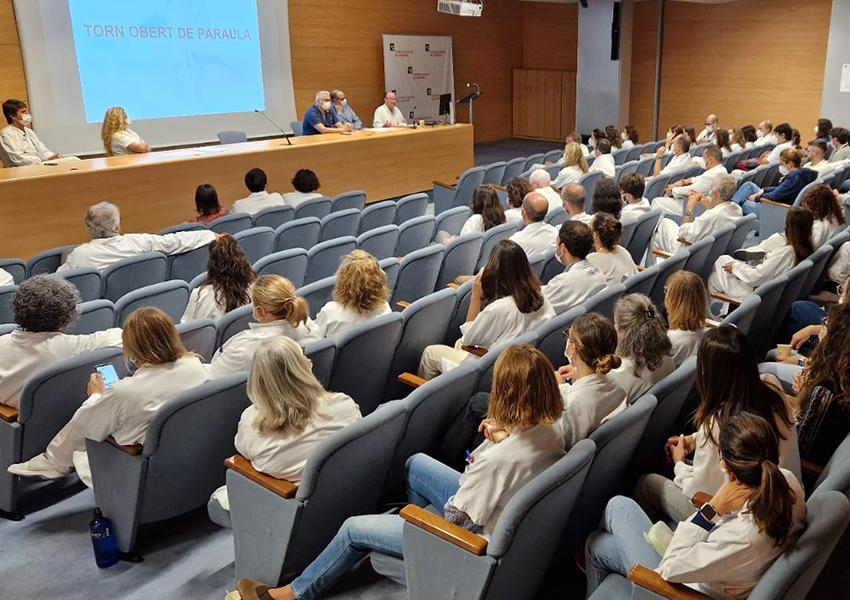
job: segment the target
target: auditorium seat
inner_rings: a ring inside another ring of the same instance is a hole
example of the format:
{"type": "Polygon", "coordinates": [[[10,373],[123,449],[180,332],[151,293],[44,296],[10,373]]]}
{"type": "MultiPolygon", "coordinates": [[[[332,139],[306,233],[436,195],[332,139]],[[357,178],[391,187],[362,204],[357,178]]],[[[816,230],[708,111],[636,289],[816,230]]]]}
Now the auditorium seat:
{"type": "Polygon", "coordinates": [[[641,271],[625,279],[623,282],[625,289],[624,295],[637,293],[649,296],[651,292],[659,273],[659,266],[656,264],[641,271]]]}
{"type": "Polygon", "coordinates": [[[651,176],[654,171],[655,156],[650,156],[650,157],[639,159],[634,171],[634,172],[642,175],[645,177],[651,176]]]}
{"type": "Polygon", "coordinates": [[[775,185],[776,185],[779,175],[779,163],[772,163],[774,164],[765,165],[765,169],[757,174],[754,179],[754,183],[761,189],[775,185]]]}
{"type": "Polygon", "coordinates": [[[659,175],[652,178],[651,181],[647,183],[644,196],[651,201],[655,198],[662,196],[669,182],[680,179],[680,177],[674,179],[674,175],[670,174],[666,175],[659,175]]]}
{"type": "Polygon", "coordinates": [[[537,257],[529,262],[530,267],[532,272],[538,279],[542,276],[542,272],[547,262],[554,257],[555,251],[553,250],[547,252],[543,255],[537,257]]]}
{"type": "Polygon", "coordinates": [[[758,294],[751,293],[744,297],[741,303],[724,318],[721,323],[735,326],[743,333],[749,337],[749,333],[757,310],[761,302],[761,298],[758,294]]]}
{"type": "Polygon", "coordinates": [[[106,268],[102,273],[102,291],[101,296],[114,302],[126,294],[141,287],[165,281],[167,269],[167,260],[164,254],[157,252],[151,253],[141,253],[133,257],[121,260],[106,268]]]}
{"type": "Polygon", "coordinates": [[[595,188],[598,182],[604,175],[601,171],[590,171],[585,174],[579,179],[577,183],[585,188],[585,211],[588,215],[592,213],[592,202],[595,188]]]}
{"type": "Polygon", "coordinates": [[[424,216],[426,213],[428,202],[428,195],[425,193],[417,193],[402,197],[396,202],[397,210],[395,216],[395,224],[399,225],[411,219],[424,216]]]}
{"type": "Polygon", "coordinates": [[[726,249],[722,254],[732,254],[737,250],[743,247],[744,242],[750,232],[757,225],[757,218],[755,214],[751,214],[742,217],[735,221],[735,230],[726,249]]]}
{"type": "Polygon", "coordinates": [[[784,315],[777,314],[779,303],[788,281],[786,274],[769,281],[755,289],[754,293],[761,297],[761,302],[756,310],[748,336],[751,342],[756,357],[761,359],[771,347],[771,340],[767,338],[772,328],[772,321],[782,319],[784,315]]]}
{"type": "Polygon", "coordinates": [[[544,153],[534,153],[526,157],[525,162],[521,171],[523,173],[528,173],[532,168],[536,164],[542,164],[544,160],[544,153]]]}
{"type": "Polygon", "coordinates": [[[786,217],[791,206],[801,206],[804,196],[813,188],[824,183],[822,179],[816,179],[803,187],[798,193],[792,205],[773,201],[763,198],[760,203],[760,212],[758,216],[759,222],[759,235],[760,239],[764,240],[774,233],[783,233],[785,229],[785,223],[786,217]]]}
{"type": "Polygon", "coordinates": [[[715,231],[712,235],[714,241],[710,250],[704,260],[702,267],[698,272],[704,282],[707,282],[717,260],[721,255],[725,254],[734,234],[736,224],[730,223],[715,231]]]}
{"type": "Polygon", "coordinates": [[[640,156],[643,151],[644,146],[638,144],[630,148],[624,160],[624,164],[630,162],[638,160],[640,156]]]}
{"type": "Polygon", "coordinates": [[[387,285],[391,294],[395,288],[398,276],[400,265],[399,260],[395,257],[391,257],[379,260],[379,265],[383,269],[387,276],[387,285]]]}
{"type": "Polygon", "coordinates": [[[471,299],[471,294],[474,283],[474,279],[469,279],[460,286],[456,288],[457,300],[446,330],[444,344],[453,347],[457,340],[461,337],[460,328],[466,321],[466,317],[471,299]]]}
{"type": "Polygon", "coordinates": [[[441,230],[453,236],[458,236],[467,220],[471,216],[472,212],[469,207],[457,207],[445,211],[436,216],[433,237],[435,240],[437,235],[441,230]]]}
{"type": "Polygon", "coordinates": [[[324,197],[319,197],[306,200],[299,204],[295,209],[294,219],[300,219],[310,217],[315,217],[321,219],[330,214],[331,204],[331,199],[324,197]]]}
{"type": "Polygon", "coordinates": [[[506,162],[506,166],[505,171],[500,182],[502,186],[506,186],[509,180],[520,175],[524,170],[526,160],[525,157],[517,157],[506,162]]]}
{"type": "Polygon", "coordinates": [[[434,211],[435,216],[451,208],[462,206],[470,206],[474,190],[482,184],[485,171],[484,167],[473,167],[460,174],[456,184],[447,183],[435,181],[433,189],[434,211]]]}
{"type": "Polygon", "coordinates": [[[545,222],[555,227],[560,228],[561,224],[567,220],[568,216],[562,207],[557,207],[556,209],[549,212],[545,218],[545,222]]]}
{"type": "Polygon", "coordinates": [[[356,238],[348,236],[322,242],[308,249],[308,265],[304,280],[305,284],[312,283],[320,279],[334,275],[341,262],[342,258],[356,248],[356,238]]]}
{"type": "Polygon", "coordinates": [[[687,271],[697,274],[701,273],[709,254],[710,254],[714,244],[714,237],[710,235],[699,240],[687,247],[688,253],[688,258],[681,269],[687,271]]]}
{"type": "Polygon", "coordinates": [[[435,222],[435,217],[427,215],[407,220],[399,226],[399,237],[395,251],[395,255],[401,257],[413,251],[428,246],[433,238],[435,222]]]}
{"type": "Polygon", "coordinates": [[[639,221],[639,217],[630,216],[626,216],[621,219],[622,231],[619,243],[619,245],[627,249],[633,237],[639,221]]]}
{"type": "Polygon", "coordinates": [[[207,228],[202,223],[194,222],[190,222],[188,223],[183,223],[164,228],[159,233],[159,235],[165,235],[182,232],[203,230],[207,228]]]}
{"type": "Polygon", "coordinates": [[[276,229],[285,223],[289,222],[294,219],[294,209],[289,206],[286,205],[282,206],[275,206],[264,209],[252,216],[252,227],[269,227],[276,229]]]}
{"type": "Polygon", "coordinates": [[[12,299],[18,288],[15,284],[10,286],[4,286],[0,287],[0,324],[10,323],[14,322],[14,314],[11,305],[12,299]]]}
{"type": "Polygon", "coordinates": [[[247,257],[248,262],[252,264],[273,252],[275,237],[275,231],[269,227],[256,227],[239,232],[234,237],[247,257]]]}
{"type": "Polygon", "coordinates": [[[833,253],[838,247],[834,247],[828,243],[823,245],[807,258],[812,261],[813,265],[809,271],[805,283],[801,289],[799,299],[806,299],[811,295],[818,291],[821,279],[826,269],[829,260],[833,253]]]}
{"type": "Polygon", "coordinates": [[[332,373],[336,355],[336,342],[334,338],[326,338],[308,343],[304,348],[304,355],[311,361],[313,374],[322,385],[327,388],[330,382],[330,378],[332,373]]]}
{"type": "Polygon", "coordinates": [[[543,159],[541,163],[545,165],[547,163],[557,163],[562,157],[564,153],[564,148],[556,148],[549,151],[544,154],[543,159]]]}
{"type": "Polygon", "coordinates": [[[99,299],[81,303],[77,305],[78,318],[67,327],[63,332],[74,335],[84,335],[106,330],[115,326],[115,306],[110,300],[99,299]]]}
{"type": "Polygon", "coordinates": [[[275,231],[275,235],[274,252],[285,250],[298,248],[309,249],[318,243],[321,231],[321,222],[319,218],[313,217],[289,221],[278,227],[275,231]]]}
{"type": "Polygon", "coordinates": [[[850,499],[850,434],[848,434],[835,451],[819,476],[812,491],[811,495],[820,494],[829,491],[836,491],[842,493],[850,499]]]}
{"type": "Polygon", "coordinates": [[[362,212],[365,209],[367,198],[366,192],[362,190],[353,190],[351,191],[342,193],[335,196],[331,202],[331,213],[349,209],[355,209],[362,212]]]}
{"type": "Polygon", "coordinates": [[[60,272],[58,276],[66,280],[76,287],[80,295],[80,301],[84,302],[101,298],[103,291],[103,279],[100,271],[93,268],[75,268],[60,272]]]}
{"type": "Polygon", "coordinates": [[[358,232],[360,234],[382,227],[395,224],[395,219],[397,208],[397,204],[392,201],[384,201],[371,204],[365,207],[361,213],[360,224],[358,232]]]}
{"type": "Polygon", "coordinates": [[[329,302],[333,299],[333,294],[336,281],[336,275],[331,275],[308,284],[296,290],[296,294],[307,301],[311,318],[315,319],[319,311],[329,302]]]}
{"type": "Polygon", "coordinates": [[[749,150],[745,150],[735,151],[730,153],[727,157],[723,159],[724,168],[730,173],[735,169],[735,165],[740,161],[743,160],[744,155],[749,153],[749,150]]]}
{"type": "Polygon", "coordinates": [[[442,244],[436,243],[406,254],[400,262],[399,273],[396,285],[389,304],[395,309],[398,301],[412,302],[434,292],[443,259],[444,249],[442,244]]]}
{"type": "Polygon", "coordinates": [[[350,236],[356,236],[358,233],[360,217],[360,210],[352,208],[330,213],[321,220],[321,225],[320,242],[322,242],[341,237],[350,236]]]}
{"type": "Polygon", "coordinates": [[[63,262],[65,258],[77,245],[66,245],[44,251],[37,254],[27,261],[27,271],[28,277],[45,273],[54,273],[63,262]]]}
{"type": "Polygon", "coordinates": [[[649,296],[653,303],[659,310],[663,310],[666,284],[670,276],[675,272],[680,271],[687,260],[689,255],[687,249],[680,249],[670,257],[657,264],[659,271],[649,296]]]}
{"type": "Polygon", "coordinates": [[[243,131],[229,130],[227,131],[222,131],[217,133],[217,137],[220,144],[234,144],[247,142],[247,134],[243,131]]]}
{"type": "Polygon", "coordinates": [[[198,354],[203,362],[208,363],[211,359],[216,349],[216,344],[217,332],[215,322],[210,319],[194,319],[176,325],[176,328],[185,347],[191,352],[198,354]]]}
{"type": "MultiPolygon", "coordinates": [[[[494,247],[501,241],[510,238],[517,230],[516,224],[512,223],[506,223],[487,230],[483,235],[483,240],[481,250],[476,264],[475,273],[485,266],[494,247]]],[[[468,273],[469,276],[474,273],[468,273]]]]}
{"type": "Polygon", "coordinates": [[[443,259],[435,287],[438,292],[461,275],[469,275],[474,272],[483,241],[483,237],[479,232],[454,238],[445,246],[443,259]]]}
{"type": "Polygon", "coordinates": [[[189,283],[190,292],[199,287],[205,283],[207,278],[207,274],[205,270],[192,279],[189,283]]]}
{"type": "Polygon", "coordinates": [[[565,353],[566,341],[565,333],[570,327],[574,320],[586,312],[584,306],[580,305],[570,309],[543,323],[537,329],[537,338],[536,347],[545,354],[556,368],[566,363],[565,353]]]}
{"type": "Polygon", "coordinates": [[[582,305],[587,313],[598,313],[612,319],[614,315],[614,309],[616,302],[625,294],[625,285],[621,283],[603,289],[585,300],[582,305]]]}
{"type": "Polygon", "coordinates": [[[181,280],[172,280],[138,288],[124,295],[115,302],[115,327],[122,327],[128,318],[135,310],[145,307],[155,307],[164,311],[175,323],[179,323],[188,303],[190,293],[188,284],[181,280]]]}
{"type": "Polygon", "coordinates": [[[225,459],[234,454],[234,439],[241,413],[250,404],[246,394],[246,373],[237,373],[218,378],[191,389],[180,392],[158,409],[151,420],[142,447],[120,447],[107,442],[86,441],[96,503],[111,519],[119,549],[123,552],[132,552],[136,546],[139,527],[144,524],[173,518],[205,505],[213,491],[225,483],[225,459]]]}
{"type": "Polygon", "coordinates": [[[308,255],[307,250],[299,247],[270,254],[258,260],[253,266],[254,271],[258,277],[271,274],[275,274],[289,279],[296,288],[303,284],[308,262],[308,255]]]}
{"type": "Polygon", "coordinates": [[[0,336],[6,335],[13,332],[18,329],[17,323],[0,323],[0,336]]]}
{"type": "Polygon", "coordinates": [[[200,273],[205,272],[209,256],[209,244],[186,252],[167,256],[167,279],[180,279],[188,282],[194,279],[200,273]]]}
{"type": "Polygon", "coordinates": [[[367,252],[379,260],[393,256],[397,245],[399,234],[399,227],[393,224],[373,228],[357,236],[357,248],[367,252]]]}
{"type": "Polygon", "coordinates": [[[555,277],[565,271],[564,265],[559,262],[553,254],[544,265],[540,278],[542,284],[545,285],[555,277]]]}
{"type": "Polygon", "coordinates": [[[614,159],[616,165],[621,165],[625,163],[631,148],[620,148],[612,151],[612,155],[614,159]]]}
{"type": "Polygon", "coordinates": [[[632,160],[624,163],[615,167],[615,175],[614,179],[618,184],[622,179],[625,174],[631,173],[635,172],[638,164],[638,160],[632,160]]]}
{"type": "Polygon", "coordinates": [[[26,266],[25,262],[19,259],[0,259],[0,269],[2,269],[9,273],[13,278],[15,285],[20,284],[26,277],[26,266]]]}
{"type": "Polygon", "coordinates": [[[493,163],[486,165],[484,176],[482,181],[482,185],[501,185],[507,164],[503,161],[498,161],[493,163]]]}
{"type": "Polygon", "coordinates": [[[248,328],[249,322],[254,322],[253,313],[253,305],[249,304],[237,308],[227,313],[216,322],[217,337],[215,347],[219,349],[234,335],[248,328]]]}
{"type": "Polygon", "coordinates": [[[290,128],[295,136],[299,136],[303,135],[303,121],[290,121],[290,128]]]}
{"type": "Polygon", "coordinates": [[[244,213],[232,213],[214,220],[208,228],[216,233],[228,233],[232,235],[248,229],[252,227],[252,219],[251,215],[244,213]]]}

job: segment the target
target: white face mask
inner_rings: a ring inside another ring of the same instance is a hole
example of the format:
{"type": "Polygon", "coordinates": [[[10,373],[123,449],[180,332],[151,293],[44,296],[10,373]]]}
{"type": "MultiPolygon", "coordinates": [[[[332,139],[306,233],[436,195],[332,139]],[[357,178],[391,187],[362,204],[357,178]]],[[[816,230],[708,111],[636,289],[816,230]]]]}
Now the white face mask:
{"type": "Polygon", "coordinates": [[[787,175],[789,173],[789,169],[784,165],[780,165],[779,168],[779,173],[783,176],[787,175]]]}
{"type": "Polygon", "coordinates": [[[765,134],[764,133],[761,129],[758,129],[756,132],[757,138],[763,138],[765,134]]]}
{"type": "Polygon", "coordinates": [[[25,126],[30,126],[32,123],[32,118],[31,114],[25,114],[20,118],[20,122],[25,126]]]}
{"type": "Polygon", "coordinates": [[[128,126],[132,124],[132,119],[128,117],[126,120],[126,125],[128,126]]]}
{"type": "Polygon", "coordinates": [[[343,106],[346,106],[348,104],[347,99],[344,98],[341,102],[343,106]]]}
{"type": "Polygon", "coordinates": [[[562,265],[564,265],[565,264],[563,259],[558,249],[556,248],[555,258],[558,263],[562,265]]]}
{"type": "Polygon", "coordinates": [[[326,100],[321,103],[321,107],[324,111],[328,111],[331,107],[331,103],[330,100],[326,100]]]}

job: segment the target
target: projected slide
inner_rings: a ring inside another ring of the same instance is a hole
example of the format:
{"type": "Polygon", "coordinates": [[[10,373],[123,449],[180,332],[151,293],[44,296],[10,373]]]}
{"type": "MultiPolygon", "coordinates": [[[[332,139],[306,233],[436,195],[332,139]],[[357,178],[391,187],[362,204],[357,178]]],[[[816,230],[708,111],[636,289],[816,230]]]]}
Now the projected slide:
{"type": "Polygon", "coordinates": [[[101,122],[107,107],[121,105],[135,120],[246,112],[265,108],[265,102],[257,4],[256,0],[146,0],[139,2],[108,0],[68,0],[86,118],[89,123],[101,122]]]}

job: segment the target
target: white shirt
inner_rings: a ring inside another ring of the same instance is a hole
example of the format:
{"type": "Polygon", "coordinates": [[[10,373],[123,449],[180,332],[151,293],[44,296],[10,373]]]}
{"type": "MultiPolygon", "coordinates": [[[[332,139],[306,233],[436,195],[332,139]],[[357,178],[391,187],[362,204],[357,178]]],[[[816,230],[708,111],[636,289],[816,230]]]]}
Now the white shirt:
{"type": "Polygon", "coordinates": [[[660,172],[659,175],[669,175],[675,172],[679,172],[693,166],[693,159],[689,152],[686,152],[680,155],[674,155],[667,164],[660,172]]]}
{"type": "Polygon", "coordinates": [[[547,284],[542,287],[542,293],[557,314],[561,314],[585,301],[589,297],[605,288],[606,284],[605,278],[601,272],[585,260],[580,260],[574,264],[567,270],[552,278],[547,284]]]}
{"type": "Polygon", "coordinates": [[[462,236],[474,233],[484,233],[484,224],[482,215],[478,214],[473,214],[467,219],[462,228],[459,236],[462,236]]]}
{"type": "Polygon", "coordinates": [[[808,162],[802,167],[816,171],[818,174],[818,178],[821,178],[827,175],[834,169],[836,165],[827,161],[826,159],[822,159],[819,163],[815,164],[808,162]]]}
{"type": "Polygon", "coordinates": [[[741,206],[734,202],[725,201],[705,211],[691,222],[682,224],[678,229],[677,239],[683,239],[692,244],[712,234],[726,225],[734,223],[743,216],[741,206]]]}
{"type": "Polygon", "coordinates": [[[652,209],[649,199],[641,198],[638,202],[632,203],[625,203],[622,209],[621,216],[621,222],[627,217],[635,219],[644,214],[652,209]]]}
{"type": "Polygon", "coordinates": [[[687,584],[691,587],[714,598],[741,600],[747,598],[766,570],[796,539],[805,526],[806,520],[805,493],[797,478],[784,468],[782,472],[794,493],[790,534],[784,545],[779,546],[763,531],[759,530],[746,506],[741,511],[724,515],[710,532],[688,520],[680,522],[656,571],[667,581],[687,584]]]}
{"type": "Polygon", "coordinates": [[[615,285],[621,282],[628,277],[637,273],[637,268],[629,252],[624,247],[617,245],[613,252],[594,252],[588,255],[586,260],[593,266],[601,272],[605,279],[608,286],[615,285]]]}
{"type": "MultiPolygon", "coordinates": [[[[221,306],[216,299],[214,288],[211,284],[202,284],[192,290],[187,306],[181,319],[181,323],[184,322],[197,319],[211,319],[216,321],[225,315],[225,307],[221,306]]],[[[248,302],[250,302],[250,290],[249,288],[248,302]]]]}
{"type": "Polygon", "coordinates": [[[768,252],[763,262],[757,266],[753,266],[725,255],[720,257],[716,262],[708,283],[710,292],[719,292],[740,299],[753,291],[761,285],[793,268],[795,261],[794,249],[790,245],[786,245],[781,248],[772,252],[768,252]],[[733,263],[731,274],[723,270],[723,265],[729,262],[733,263]]]}
{"type": "Polygon", "coordinates": [[[710,129],[709,127],[705,127],[697,136],[696,142],[700,144],[709,143],[716,144],[716,129],[710,129]]]}
{"type": "Polygon", "coordinates": [[[551,214],[555,210],[562,207],[562,200],[560,194],[550,186],[536,189],[535,191],[543,195],[547,200],[549,204],[548,214],[551,214]]]}
{"type": "Polygon", "coordinates": [[[259,192],[255,192],[244,198],[234,202],[233,209],[233,213],[243,213],[253,215],[267,208],[284,206],[284,198],[278,193],[270,193],[265,190],[259,192]]]}
{"type": "Polygon", "coordinates": [[[379,128],[387,126],[401,126],[407,123],[401,111],[397,106],[391,111],[386,104],[383,104],[375,110],[373,118],[373,128],[379,128]]]}
{"type": "Polygon", "coordinates": [[[473,459],[459,479],[458,492],[448,500],[447,504],[465,513],[476,524],[482,527],[481,536],[489,540],[501,514],[510,499],[528,482],[564,456],[563,431],[559,423],[537,425],[530,428],[517,430],[497,444],[486,440],[471,453],[473,459]]]}
{"type": "Polygon", "coordinates": [[[613,156],[609,153],[597,156],[589,168],[589,172],[601,171],[606,176],[612,178],[615,176],[615,161],[613,156]]]}
{"type": "Polygon", "coordinates": [[[145,143],[137,133],[130,129],[123,130],[117,131],[111,136],[110,145],[113,155],[128,155],[134,153],[128,148],[132,144],[143,144],[145,143]]]}
{"type": "Polygon", "coordinates": [[[121,260],[149,252],[161,252],[168,255],[183,253],[210,244],[216,237],[216,233],[206,230],[196,230],[163,235],[147,234],[131,234],[119,235],[108,238],[99,238],[78,246],[68,255],[64,264],[60,265],[56,272],[61,272],[74,268],[88,267],[103,270],[121,260]]]}
{"type": "Polygon", "coordinates": [[[833,260],[828,269],[828,276],[831,281],[837,284],[844,283],[850,275],[850,242],[846,242],[839,247],[833,260]]]}
{"type": "Polygon", "coordinates": [[[759,138],[754,142],[754,146],[760,147],[770,144],[774,144],[774,145],[778,143],[778,136],[775,132],[771,132],[759,138]]]}
{"type": "Polygon", "coordinates": [[[835,235],[845,228],[834,221],[832,221],[825,218],[823,219],[814,220],[812,228],[812,242],[815,249],[820,247],[835,235]]]}
{"type": "Polygon", "coordinates": [[[611,371],[609,376],[614,383],[624,390],[628,403],[633,403],[657,383],[676,369],[671,356],[664,356],[659,366],[653,372],[645,367],[635,375],[633,360],[623,356],[621,366],[611,371]]]}
{"type": "Polygon", "coordinates": [[[332,337],[340,335],[355,325],[363,323],[391,312],[389,304],[385,302],[374,310],[361,313],[344,306],[335,301],[330,301],[321,309],[316,318],[316,335],[323,338],[332,337]]]}
{"type": "Polygon", "coordinates": [[[230,338],[215,353],[209,365],[211,377],[218,377],[231,373],[249,370],[255,352],[264,341],[280,336],[287,336],[302,345],[318,339],[316,334],[317,328],[314,322],[308,318],[306,326],[303,322],[294,328],[287,320],[278,320],[266,323],[251,322],[248,329],[241,331],[230,338]]]}
{"type": "Polygon", "coordinates": [[[690,185],[673,188],[672,194],[674,198],[679,199],[687,198],[692,192],[697,191],[707,196],[721,176],[729,174],[722,164],[718,164],[703,173],[693,178],[690,185]]]}
{"type": "Polygon", "coordinates": [[[121,330],[116,328],[87,335],[68,335],[58,332],[42,332],[36,333],[19,330],[0,337],[0,403],[18,409],[20,404],[20,395],[25,385],[32,375],[44,368],[66,359],[109,347],[120,347],[122,343],[121,330]]]}
{"type": "Polygon", "coordinates": [[[784,142],[775,146],[771,151],[767,158],[768,163],[779,163],[781,153],[785,150],[792,147],[792,143],[790,142],[784,142]]]}
{"type": "Polygon", "coordinates": [[[690,357],[696,354],[705,332],[706,328],[702,328],[696,331],[691,331],[674,329],[668,330],[668,336],[672,345],[673,358],[674,366],[677,367],[690,357]]]}
{"type": "Polygon", "coordinates": [[[555,180],[551,183],[551,187],[559,189],[569,183],[577,183],[585,174],[578,165],[571,165],[560,170],[555,180]]]}
{"type": "Polygon", "coordinates": [[[0,287],[15,285],[14,279],[12,275],[3,269],[0,269],[0,287]]]}
{"type": "Polygon", "coordinates": [[[590,226],[592,223],[594,216],[583,211],[574,215],[569,215],[569,220],[574,220],[586,224],[590,226]]]}
{"type": "Polygon", "coordinates": [[[591,374],[580,378],[571,384],[566,383],[559,386],[565,409],[562,418],[565,446],[569,448],[595,431],[609,414],[625,403],[626,397],[625,392],[611,380],[608,375],[591,374]]]}
{"type": "Polygon", "coordinates": [[[207,370],[196,355],[186,355],[171,363],[142,366],[132,375],[116,382],[102,394],[93,394],[76,411],[73,422],[79,434],[96,441],[102,441],[111,435],[119,445],[130,445],[144,443],[149,423],[158,409],[168,401],[184,391],[198,386],[210,379],[207,370]]]}
{"type": "Polygon", "coordinates": [[[536,311],[527,314],[520,312],[512,296],[506,296],[490,303],[481,311],[473,321],[467,322],[460,326],[462,345],[475,346],[485,348],[489,348],[501,342],[513,339],[535,328],[547,320],[557,315],[549,303],[544,299],[543,305],[536,311]]]}
{"type": "Polygon", "coordinates": [[[621,149],[630,149],[634,147],[634,142],[629,139],[625,139],[627,140],[622,140],[621,145],[621,149]]]}
{"type": "Polygon", "coordinates": [[[11,167],[41,164],[55,155],[38,137],[32,129],[27,127],[23,130],[11,124],[0,130],[0,159],[5,167],[11,167]]]}
{"type": "Polygon", "coordinates": [[[511,208],[505,211],[506,222],[515,223],[521,225],[523,224],[522,210],[521,206],[516,208],[511,208]]]}
{"type": "Polygon", "coordinates": [[[261,433],[253,426],[260,412],[253,404],[242,413],[235,439],[235,447],[238,452],[251,462],[253,467],[258,471],[279,479],[285,479],[295,483],[299,482],[305,465],[315,447],[331,434],[362,418],[359,408],[352,398],[342,393],[329,393],[322,398],[316,400],[314,417],[307,423],[302,431],[271,432],[261,433]]]}
{"type": "Polygon", "coordinates": [[[526,224],[523,229],[511,235],[509,239],[521,246],[526,253],[530,262],[540,257],[553,250],[556,246],[558,231],[555,227],[542,221],[526,224]]]}
{"type": "Polygon", "coordinates": [[[293,208],[297,208],[302,203],[307,200],[323,197],[319,192],[311,192],[305,193],[297,191],[284,193],[282,196],[283,203],[293,208]]]}

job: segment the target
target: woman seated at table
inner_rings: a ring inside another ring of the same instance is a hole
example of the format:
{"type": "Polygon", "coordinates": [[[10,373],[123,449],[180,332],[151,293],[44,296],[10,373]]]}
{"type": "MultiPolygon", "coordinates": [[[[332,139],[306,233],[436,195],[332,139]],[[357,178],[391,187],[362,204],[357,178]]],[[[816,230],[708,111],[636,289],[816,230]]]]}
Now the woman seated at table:
{"type": "Polygon", "coordinates": [[[195,203],[197,215],[192,221],[207,224],[219,218],[227,215],[229,211],[221,207],[216,189],[210,184],[201,184],[196,188],[195,197],[195,203]]]}
{"type": "Polygon", "coordinates": [[[106,155],[111,156],[146,153],[150,152],[151,148],[138,134],[129,128],[131,121],[122,107],[111,107],[106,111],[102,127],[101,137],[106,155]]]}
{"type": "MultiPolygon", "coordinates": [[[[424,454],[416,454],[407,461],[406,470],[409,502],[422,507],[433,506],[448,522],[458,525],[489,540],[504,509],[510,500],[524,485],[564,456],[563,431],[559,421],[563,407],[551,364],[544,354],[530,346],[524,345],[506,349],[495,362],[492,391],[487,417],[480,426],[487,439],[471,453],[466,469],[462,474],[424,454]]],[[[275,589],[253,580],[245,579],[238,581],[237,590],[227,598],[247,600],[270,599],[310,599],[319,597],[373,550],[403,559],[403,519],[395,514],[351,516],[343,524],[336,536],[313,562],[287,586],[275,589]]]]}
{"type": "Polygon", "coordinates": [[[217,320],[229,312],[251,302],[251,287],[256,278],[255,274],[246,256],[236,240],[230,234],[222,234],[210,243],[206,274],[207,278],[202,284],[192,290],[187,306],[180,322],[205,318],[217,320]]]}
{"type": "Polygon", "coordinates": [[[373,256],[363,250],[355,250],[343,259],[337,271],[333,299],[322,308],[316,318],[317,336],[322,337],[338,336],[353,326],[392,312],[388,302],[390,292],[387,286],[387,276],[373,256]]]}
{"type": "Polygon", "coordinates": [[[708,293],[701,277],[689,271],[677,271],[668,278],[665,288],[665,307],[667,314],[669,328],[667,333],[672,345],[673,364],[677,367],[696,352],[706,330],[706,320],[709,316],[709,300],[708,293]]]}

